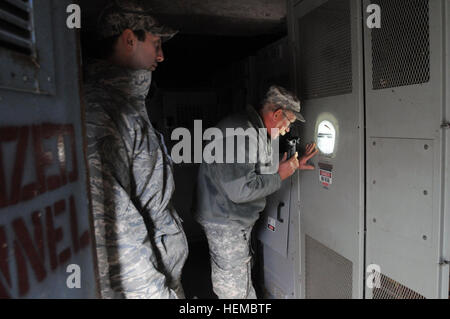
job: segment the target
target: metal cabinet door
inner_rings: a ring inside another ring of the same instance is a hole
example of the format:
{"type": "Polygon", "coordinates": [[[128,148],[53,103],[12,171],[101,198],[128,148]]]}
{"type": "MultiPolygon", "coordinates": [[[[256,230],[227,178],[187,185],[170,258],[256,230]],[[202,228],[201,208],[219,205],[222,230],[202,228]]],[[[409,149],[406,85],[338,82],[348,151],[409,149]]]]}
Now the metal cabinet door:
{"type": "Polygon", "coordinates": [[[331,120],[336,128],[336,142],[333,154],[327,155],[321,153],[312,160],[318,170],[314,172],[301,172],[300,177],[300,201],[302,256],[302,281],[305,298],[363,298],[364,238],[364,106],[363,91],[361,2],[350,0],[305,0],[291,1],[290,38],[296,48],[296,87],[302,103],[302,111],[306,121],[302,136],[305,142],[318,142],[317,130],[320,120],[331,120]],[[324,187],[319,176],[319,166],[328,168],[332,175],[332,184],[324,187]]]}
{"type": "Polygon", "coordinates": [[[381,29],[366,29],[364,36],[365,45],[367,149],[367,240],[366,263],[380,266],[380,275],[374,277],[377,286],[373,289],[367,288],[367,298],[448,298],[448,265],[439,265],[441,258],[448,257],[448,243],[444,239],[445,220],[448,228],[448,207],[444,200],[445,196],[443,185],[449,182],[444,180],[444,166],[447,160],[444,144],[446,131],[441,128],[448,89],[449,58],[445,53],[444,43],[448,43],[449,1],[431,0],[364,1],[365,7],[371,3],[378,4],[381,9],[381,29]]]}
{"type": "Polygon", "coordinates": [[[290,181],[284,181],[279,191],[267,197],[267,203],[264,211],[261,217],[260,224],[260,228],[258,234],[258,239],[278,253],[282,257],[287,258],[288,246],[290,215],[290,195],[291,185],[290,181]]]}
{"type": "Polygon", "coordinates": [[[290,178],[284,181],[280,190],[267,198],[267,205],[260,219],[257,224],[256,234],[262,245],[260,260],[262,262],[261,269],[263,273],[262,282],[267,297],[282,299],[300,298],[300,284],[299,271],[300,267],[299,244],[299,222],[298,195],[299,175],[297,173],[290,178]]]}
{"type": "Polygon", "coordinates": [[[0,62],[2,71],[0,77],[0,298],[93,298],[97,296],[97,289],[94,262],[93,236],[90,219],[84,149],[82,114],[80,98],[79,49],[77,43],[77,31],[66,27],[66,8],[71,1],[30,0],[26,1],[4,1],[0,9],[0,62]]]}

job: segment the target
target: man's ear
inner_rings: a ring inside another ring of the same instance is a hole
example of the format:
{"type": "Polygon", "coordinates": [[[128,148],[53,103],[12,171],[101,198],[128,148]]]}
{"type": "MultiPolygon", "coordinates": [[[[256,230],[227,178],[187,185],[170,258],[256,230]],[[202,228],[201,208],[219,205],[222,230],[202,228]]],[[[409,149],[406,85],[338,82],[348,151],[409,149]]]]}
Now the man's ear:
{"type": "Polygon", "coordinates": [[[127,29],[125,30],[124,30],[121,36],[121,40],[122,44],[126,50],[128,52],[129,52],[133,51],[136,45],[136,41],[137,41],[136,37],[134,33],[131,29],[127,29]]]}
{"type": "Polygon", "coordinates": [[[274,120],[278,120],[281,115],[282,117],[282,111],[283,110],[279,109],[273,112],[273,116],[274,120]]]}

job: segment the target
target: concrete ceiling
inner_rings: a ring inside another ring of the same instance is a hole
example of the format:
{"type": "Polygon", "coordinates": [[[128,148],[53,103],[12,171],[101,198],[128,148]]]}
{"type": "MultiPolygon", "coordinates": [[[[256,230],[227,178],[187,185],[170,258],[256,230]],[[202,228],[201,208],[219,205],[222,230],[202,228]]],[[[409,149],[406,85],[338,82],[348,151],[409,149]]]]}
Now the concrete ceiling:
{"type": "MultiPolygon", "coordinates": [[[[136,0],[141,2],[146,9],[151,9],[159,20],[175,28],[179,29],[181,34],[207,35],[230,36],[248,36],[278,34],[286,33],[285,16],[286,18],[286,0],[136,0]]],[[[82,14],[85,27],[92,28],[95,24],[96,18],[100,10],[109,0],[79,0],[82,10],[82,14]]]]}

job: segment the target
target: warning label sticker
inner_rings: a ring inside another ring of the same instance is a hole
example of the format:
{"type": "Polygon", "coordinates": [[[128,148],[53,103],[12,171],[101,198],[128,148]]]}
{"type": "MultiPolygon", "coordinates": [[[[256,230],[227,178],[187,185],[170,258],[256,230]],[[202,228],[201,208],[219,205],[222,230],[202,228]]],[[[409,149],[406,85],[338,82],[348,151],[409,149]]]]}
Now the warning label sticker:
{"type": "Polygon", "coordinates": [[[332,172],[327,170],[321,169],[319,171],[319,177],[320,181],[324,186],[328,186],[332,184],[332,172]]]}
{"type": "Polygon", "coordinates": [[[267,228],[273,232],[275,232],[276,222],[276,220],[270,217],[268,217],[268,223],[267,228]]]}

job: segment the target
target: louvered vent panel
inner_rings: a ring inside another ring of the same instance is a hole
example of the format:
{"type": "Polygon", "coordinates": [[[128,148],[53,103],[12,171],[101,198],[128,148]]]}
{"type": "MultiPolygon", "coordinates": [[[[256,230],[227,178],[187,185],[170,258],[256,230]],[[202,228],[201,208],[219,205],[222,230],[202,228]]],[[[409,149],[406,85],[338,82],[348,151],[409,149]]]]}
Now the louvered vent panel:
{"type": "Polygon", "coordinates": [[[373,299],[424,299],[426,298],[409,288],[383,274],[376,273],[374,279],[380,282],[380,288],[374,288],[373,293],[373,299]]]}
{"type": "Polygon", "coordinates": [[[18,53],[28,55],[32,55],[34,50],[34,42],[32,30],[33,30],[32,24],[31,5],[31,0],[0,0],[0,49],[4,49],[18,53]]]}
{"type": "Polygon", "coordinates": [[[306,235],[306,252],[305,256],[306,270],[306,299],[351,299],[353,286],[353,263],[349,260],[312,238],[306,235]]]}

